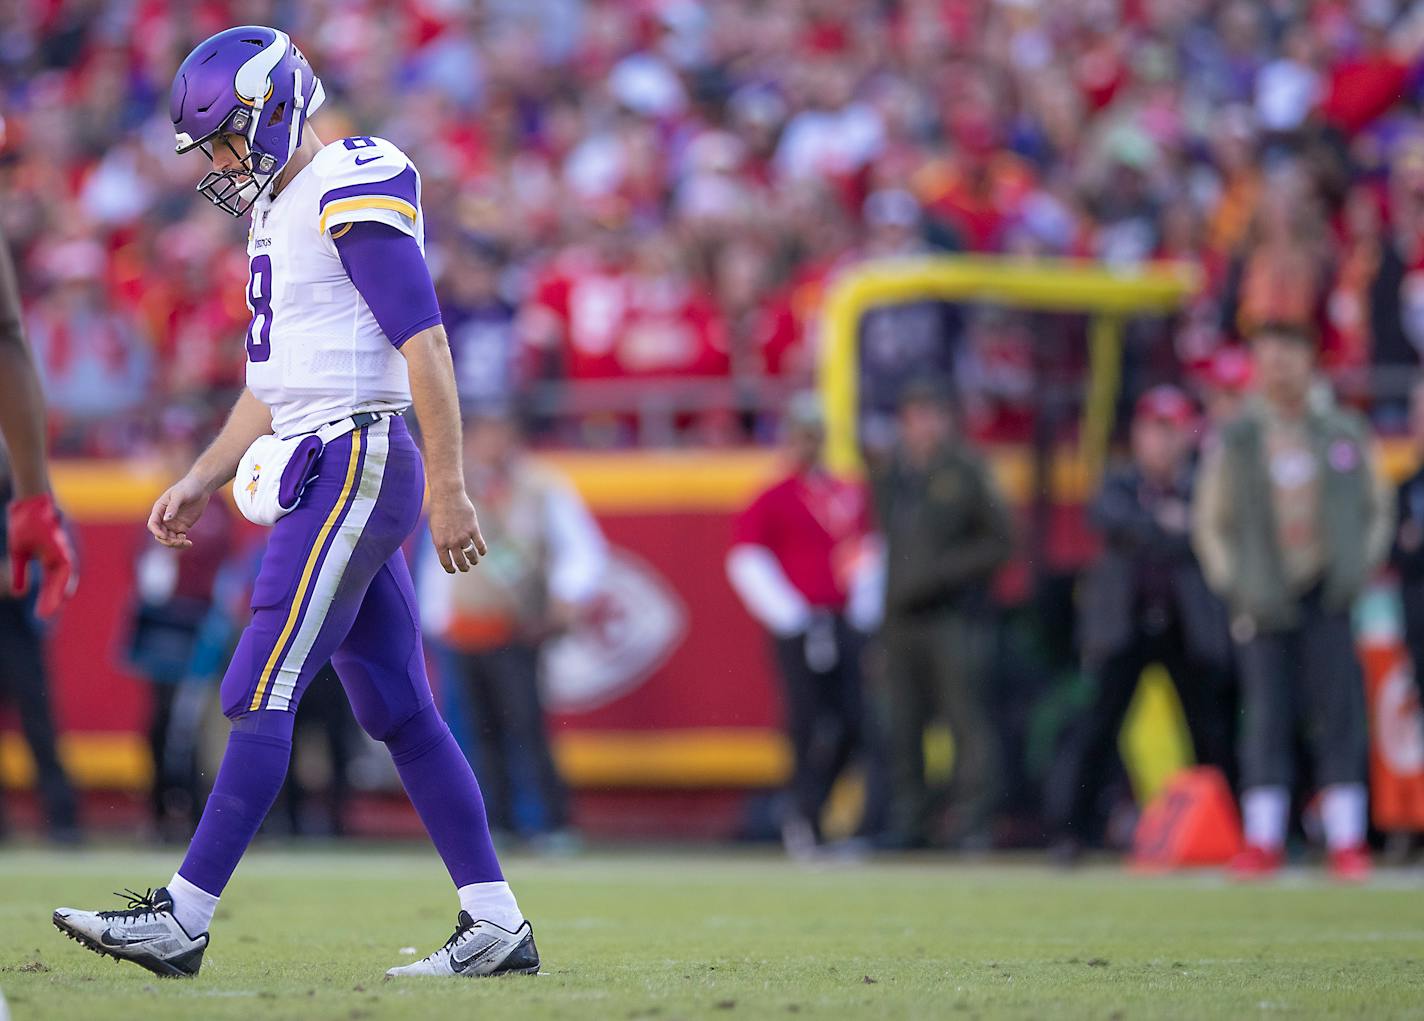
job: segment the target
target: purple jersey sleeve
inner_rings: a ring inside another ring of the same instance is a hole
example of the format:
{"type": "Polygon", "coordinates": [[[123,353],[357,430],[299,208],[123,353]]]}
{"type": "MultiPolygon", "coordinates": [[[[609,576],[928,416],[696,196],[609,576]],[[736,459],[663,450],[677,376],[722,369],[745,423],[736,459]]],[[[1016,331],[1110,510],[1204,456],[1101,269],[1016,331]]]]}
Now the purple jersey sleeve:
{"type": "Polygon", "coordinates": [[[398,348],[413,335],[442,322],[433,284],[422,252],[414,238],[387,224],[364,221],[355,223],[333,239],[345,270],[392,344],[398,348]]]}

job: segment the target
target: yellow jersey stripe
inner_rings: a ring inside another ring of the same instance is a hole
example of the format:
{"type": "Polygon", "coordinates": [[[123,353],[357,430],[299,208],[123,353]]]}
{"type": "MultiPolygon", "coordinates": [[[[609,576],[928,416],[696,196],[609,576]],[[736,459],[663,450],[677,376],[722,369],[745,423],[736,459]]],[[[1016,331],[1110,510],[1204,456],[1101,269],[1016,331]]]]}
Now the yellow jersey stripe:
{"type": "Polygon", "coordinates": [[[318,533],[306,563],[284,627],[261,674],[254,696],[248,708],[252,711],[258,710],[282,652],[300,616],[300,609],[322,549],[328,536],[345,507],[353,486],[362,445],[363,430],[353,430],[350,457],[342,489],[331,511],[318,533]]]}
{"type": "Polygon", "coordinates": [[[398,212],[406,216],[413,222],[417,219],[417,212],[414,206],[404,200],[388,196],[359,196],[332,202],[322,211],[319,223],[319,231],[326,232],[328,218],[335,213],[340,213],[364,209],[386,209],[398,212]]]}

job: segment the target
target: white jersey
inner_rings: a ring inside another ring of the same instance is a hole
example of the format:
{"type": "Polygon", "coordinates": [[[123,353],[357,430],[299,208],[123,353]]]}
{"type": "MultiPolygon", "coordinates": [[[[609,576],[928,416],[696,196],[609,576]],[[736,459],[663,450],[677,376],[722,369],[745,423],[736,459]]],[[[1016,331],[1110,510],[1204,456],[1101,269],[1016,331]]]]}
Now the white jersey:
{"type": "Polygon", "coordinates": [[[332,238],[359,220],[387,223],[413,236],[424,251],[424,230],[419,177],[412,162],[393,144],[381,138],[353,137],[329,143],[273,198],[266,194],[254,204],[248,245],[249,263],[248,307],[254,312],[246,337],[248,389],[272,410],[274,432],[282,438],[306,432],[361,411],[401,410],[411,404],[405,359],[391,343],[345,271],[332,238]]]}

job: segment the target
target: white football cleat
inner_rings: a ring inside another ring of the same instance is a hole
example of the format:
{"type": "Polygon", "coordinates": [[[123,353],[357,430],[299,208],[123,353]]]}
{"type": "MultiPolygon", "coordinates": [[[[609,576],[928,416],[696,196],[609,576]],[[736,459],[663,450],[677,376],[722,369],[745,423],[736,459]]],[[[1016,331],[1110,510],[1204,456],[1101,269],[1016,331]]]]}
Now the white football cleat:
{"type": "Polygon", "coordinates": [[[129,890],[117,895],[129,898],[129,906],[124,910],[91,912],[70,908],[55,909],[52,922],[61,932],[99,954],[134,963],[158,975],[166,977],[193,977],[198,974],[209,938],[206,932],[191,937],[173,915],[173,900],[165,887],[139,895],[129,890]]]}
{"type": "Polygon", "coordinates": [[[455,932],[439,950],[423,959],[408,965],[390,968],[386,973],[387,977],[483,977],[506,974],[537,974],[540,967],[540,959],[534,940],[532,926],[527,920],[516,930],[512,932],[486,920],[475,921],[466,911],[460,910],[455,932]]]}

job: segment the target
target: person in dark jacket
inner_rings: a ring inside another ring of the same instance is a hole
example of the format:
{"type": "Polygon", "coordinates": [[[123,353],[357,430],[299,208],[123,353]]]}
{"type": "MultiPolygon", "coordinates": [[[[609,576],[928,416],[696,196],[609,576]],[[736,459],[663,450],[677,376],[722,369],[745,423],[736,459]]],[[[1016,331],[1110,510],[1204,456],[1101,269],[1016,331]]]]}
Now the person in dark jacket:
{"type": "Polygon", "coordinates": [[[927,781],[923,751],[924,728],[938,718],[947,723],[954,739],[955,763],[950,802],[955,815],[950,841],[968,849],[988,844],[988,824],[999,793],[1001,778],[999,742],[987,709],[987,679],[994,631],[989,597],[992,578],[1012,553],[1011,520],[986,466],[958,435],[947,390],[929,381],[910,383],[900,401],[898,446],[871,474],[874,502],[886,545],[885,613],[881,639],[884,648],[892,786],[891,832],[887,842],[896,847],[925,846],[933,841],[942,792],[932,791],[927,781]]]}
{"type": "Polygon", "coordinates": [[[1158,386],[1144,393],[1137,403],[1131,430],[1132,462],[1106,476],[1090,513],[1102,535],[1105,548],[1084,579],[1080,602],[1080,637],[1085,668],[1097,687],[1091,703],[1068,730],[1048,782],[1045,813],[1057,839],[1056,854],[1070,861],[1089,839],[1093,805],[1117,759],[1117,737],[1144,669],[1153,664],[1164,665],[1176,686],[1198,761],[1233,775],[1233,709],[1229,629],[1224,607],[1208,588],[1190,544],[1191,458],[1197,414],[1188,397],[1174,386],[1158,386]]]}
{"type": "Polygon", "coordinates": [[[1406,644],[1413,666],[1413,675],[1421,703],[1424,703],[1424,378],[1413,387],[1409,416],[1411,441],[1421,466],[1399,485],[1396,494],[1396,528],[1389,561],[1398,573],[1406,644]]]}
{"type": "MultiPolygon", "coordinates": [[[[1424,377],[1416,381],[1411,391],[1408,414],[1410,441],[1419,467],[1398,485],[1395,497],[1395,529],[1389,556],[1390,564],[1397,574],[1403,621],[1404,642],[1409,656],[1409,670],[1419,704],[1424,706],[1424,377]]],[[[1420,838],[1417,834],[1396,831],[1387,834],[1384,859],[1397,863],[1404,862],[1420,838]]]]}

